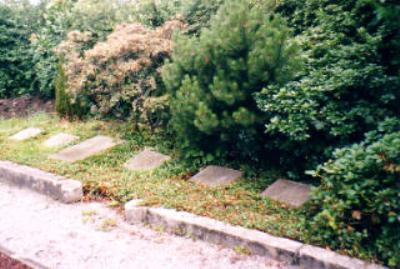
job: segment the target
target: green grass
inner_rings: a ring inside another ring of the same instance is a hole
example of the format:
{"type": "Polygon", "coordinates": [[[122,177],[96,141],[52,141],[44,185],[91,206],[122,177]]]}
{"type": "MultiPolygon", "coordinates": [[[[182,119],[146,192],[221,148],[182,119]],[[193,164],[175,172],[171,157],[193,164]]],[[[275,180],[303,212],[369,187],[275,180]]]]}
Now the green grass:
{"type": "MultiPolygon", "coordinates": [[[[17,163],[33,166],[47,171],[83,181],[85,190],[88,194],[105,196],[119,202],[125,202],[131,199],[142,198],[147,206],[162,206],[190,212],[234,224],[304,241],[304,231],[301,224],[302,215],[299,210],[289,209],[282,205],[260,196],[259,193],[270,183],[276,179],[268,173],[261,174],[248,172],[244,180],[232,185],[216,188],[207,188],[191,182],[187,179],[201,167],[190,165],[179,157],[165,137],[155,134],[150,135],[142,132],[134,132],[127,123],[113,121],[107,122],[94,120],[69,122],[47,114],[38,114],[28,118],[0,120],[0,159],[13,161],[17,163]],[[40,145],[44,140],[61,131],[76,135],[83,140],[98,134],[107,135],[122,139],[126,142],[100,155],[72,164],[52,160],[48,158],[49,154],[56,152],[60,149],[46,149],[40,145]],[[160,168],[150,172],[131,172],[123,168],[124,163],[145,147],[151,147],[161,152],[172,156],[173,160],[160,168]],[[39,137],[25,142],[10,142],[7,137],[27,127],[38,127],[44,129],[45,133],[39,137]]],[[[245,171],[250,169],[242,167],[245,171]]]]}

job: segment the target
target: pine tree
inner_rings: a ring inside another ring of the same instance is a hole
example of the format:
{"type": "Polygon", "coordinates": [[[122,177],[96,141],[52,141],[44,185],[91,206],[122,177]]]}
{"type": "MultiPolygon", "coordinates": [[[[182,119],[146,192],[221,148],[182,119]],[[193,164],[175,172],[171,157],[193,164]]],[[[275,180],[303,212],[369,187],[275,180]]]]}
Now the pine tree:
{"type": "Polygon", "coordinates": [[[291,33],[285,22],[281,17],[273,15],[261,8],[254,8],[245,0],[233,0],[224,4],[211,22],[210,28],[203,31],[199,38],[180,36],[176,42],[174,55],[171,63],[165,67],[163,74],[164,81],[172,96],[171,100],[172,122],[178,136],[182,141],[184,148],[195,149],[201,154],[211,153],[218,154],[228,153],[255,156],[254,152],[246,152],[251,148],[255,150],[263,148],[258,143],[264,143],[264,120],[265,114],[259,111],[253,96],[269,84],[279,84],[289,80],[298,68],[296,47],[291,40],[291,33]]]}

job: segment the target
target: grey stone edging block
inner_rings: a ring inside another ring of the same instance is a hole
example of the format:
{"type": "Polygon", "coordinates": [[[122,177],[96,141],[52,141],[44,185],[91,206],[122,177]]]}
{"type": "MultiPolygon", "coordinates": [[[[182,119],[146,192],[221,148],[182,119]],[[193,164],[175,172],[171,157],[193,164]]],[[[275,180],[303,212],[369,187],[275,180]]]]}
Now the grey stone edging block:
{"type": "Polygon", "coordinates": [[[304,268],[311,269],[375,269],[386,269],[386,267],[374,264],[369,264],[361,260],[347,256],[338,254],[336,252],[313,246],[309,245],[304,245],[300,250],[299,254],[299,258],[300,266],[304,268]]]}
{"type": "Polygon", "coordinates": [[[305,269],[388,269],[379,265],[369,264],[361,260],[341,255],[331,251],[309,245],[306,245],[296,241],[280,237],[273,236],[259,231],[231,225],[205,217],[199,216],[185,212],[179,212],[173,209],[157,208],[153,208],[141,206],[141,200],[133,200],[125,204],[125,217],[128,223],[133,224],[138,224],[142,223],[162,227],[166,232],[198,239],[230,248],[234,248],[237,246],[245,247],[250,250],[252,254],[270,257],[277,260],[300,266],[305,269]]]}
{"type": "Polygon", "coordinates": [[[73,203],[81,200],[83,195],[82,183],[78,181],[59,176],[26,166],[20,165],[7,161],[0,161],[0,180],[6,183],[28,188],[31,189],[65,203],[73,203]]]}

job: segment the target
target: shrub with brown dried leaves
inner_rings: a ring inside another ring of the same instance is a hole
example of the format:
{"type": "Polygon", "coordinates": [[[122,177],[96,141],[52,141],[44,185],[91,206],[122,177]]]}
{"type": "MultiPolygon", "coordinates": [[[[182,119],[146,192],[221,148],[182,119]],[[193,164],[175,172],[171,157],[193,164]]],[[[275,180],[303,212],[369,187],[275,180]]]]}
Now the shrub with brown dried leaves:
{"type": "Polygon", "coordinates": [[[132,117],[136,126],[143,125],[153,128],[162,125],[167,114],[168,98],[165,94],[160,77],[160,69],[166,59],[170,57],[173,48],[172,35],[175,30],[180,30],[185,27],[184,23],[178,20],[173,20],[154,30],[139,24],[121,24],[110,34],[104,42],[99,42],[92,48],[85,51],[85,46],[92,41],[91,33],[74,31],[69,33],[67,39],[57,47],[56,52],[65,59],[64,69],[68,79],[66,92],[71,98],[73,103],[78,102],[85,107],[89,106],[92,114],[99,116],[110,116],[121,118],[132,117]]]}

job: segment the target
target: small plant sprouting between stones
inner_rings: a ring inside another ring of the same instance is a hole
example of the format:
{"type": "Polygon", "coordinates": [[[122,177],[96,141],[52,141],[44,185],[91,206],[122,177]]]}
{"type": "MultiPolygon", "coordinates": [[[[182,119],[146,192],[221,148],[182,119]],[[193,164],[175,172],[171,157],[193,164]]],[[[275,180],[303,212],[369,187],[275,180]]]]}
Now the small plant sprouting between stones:
{"type": "Polygon", "coordinates": [[[99,230],[106,232],[107,232],[116,227],[117,225],[117,221],[115,219],[109,218],[107,218],[103,220],[99,228],[99,230]]]}
{"type": "Polygon", "coordinates": [[[92,223],[96,220],[94,218],[97,214],[98,213],[94,210],[84,210],[82,211],[83,223],[88,223],[88,222],[92,223]]]}
{"type": "Polygon", "coordinates": [[[165,227],[161,225],[152,225],[151,228],[152,229],[155,231],[159,233],[165,233],[165,227]]]}
{"type": "Polygon", "coordinates": [[[95,210],[83,210],[82,213],[83,216],[88,217],[92,217],[98,214],[97,213],[95,210]]]}
{"type": "Polygon", "coordinates": [[[237,253],[243,256],[248,256],[252,255],[252,253],[250,249],[244,246],[242,246],[238,245],[234,247],[233,250],[237,253]]]}
{"type": "Polygon", "coordinates": [[[185,236],[186,234],[186,230],[182,227],[176,227],[174,230],[174,234],[175,234],[179,236],[185,236]]]}
{"type": "Polygon", "coordinates": [[[113,200],[109,202],[108,205],[110,207],[117,207],[121,205],[121,203],[119,201],[113,200]]]}

